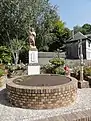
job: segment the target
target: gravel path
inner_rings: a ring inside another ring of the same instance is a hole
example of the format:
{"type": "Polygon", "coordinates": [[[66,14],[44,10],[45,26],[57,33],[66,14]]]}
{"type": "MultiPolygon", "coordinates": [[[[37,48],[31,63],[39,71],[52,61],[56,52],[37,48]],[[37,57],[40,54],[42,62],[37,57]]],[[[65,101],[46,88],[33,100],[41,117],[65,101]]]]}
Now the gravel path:
{"type": "Polygon", "coordinates": [[[82,111],[86,110],[91,109],[91,88],[78,89],[78,93],[76,102],[72,104],[73,105],[67,107],[54,109],[42,110],[36,110],[28,109],[24,109],[13,107],[12,108],[8,102],[7,103],[6,97],[5,90],[6,92],[5,87],[5,86],[1,88],[0,89],[0,121],[32,121],[40,119],[43,119],[49,117],[57,116],[63,114],[65,114],[73,112],[82,111]]]}

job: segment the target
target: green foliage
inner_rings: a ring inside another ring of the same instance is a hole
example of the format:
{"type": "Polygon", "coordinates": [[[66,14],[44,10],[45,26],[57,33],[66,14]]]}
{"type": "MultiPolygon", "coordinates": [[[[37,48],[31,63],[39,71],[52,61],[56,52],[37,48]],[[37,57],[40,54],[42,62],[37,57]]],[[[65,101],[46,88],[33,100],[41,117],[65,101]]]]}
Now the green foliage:
{"type": "Polygon", "coordinates": [[[26,71],[26,67],[22,62],[21,64],[13,65],[7,65],[8,72],[7,77],[9,77],[9,78],[13,76],[20,76],[25,74],[27,73],[23,73],[28,71],[26,71]]]}
{"type": "Polygon", "coordinates": [[[55,68],[54,73],[56,74],[65,75],[65,71],[63,67],[57,67],[59,68],[55,68]]]}
{"type": "Polygon", "coordinates": [[[19,40],[24,40],[24,41],[28,40],[28,34],[29,26],[34,28],[37,34],[36,43],[38,50],[44,50],[48,51],[48,45],[53,38],[52,32],[51,31],[53,30],[55,21],[59,19],[59,16],[58,16],[56,7],[51,5],[48,0],[1,0],[0,3],[0,37],[0,44],[5,44],[7,42],[9,43],[10,41],[15,39],[16,37],[19,40]]]}
{"type": "Polygon", "coordinates": [[[59,66],[63,66],[64,64],[64,59],[56,58],[52,58],[54,59],[49,60],[50,63],[57,67],[59,66]]]}
{"type": "Polygon", "coordinates": [[[63,68],[64,64],[64,60],[59,58],[54,58],[50,60],[49,59],[50,64],[48,64],[42,67],[42,72],[45,73],[55,74],[59,74],[64,75],[65,73],[64,66],[63,68]]]}
{"type": "Polygon", "coordinates": [[[9,47],[13,57],[15,65],[16,64],[17,66],[19,59],[19,55],[23,48],[25,48],[25,41],[20,40],[16,39],[14,39],[10,41],[9,47]]]}
{"type": "Polygon", "coordinates": [[[74,27],[74,33],[76,33],[80,31],[80,32],[84,34],[84,35],[89,34],[91,33],[91,24],[85,24],[82,26],[78,26],[78,25],[74,27]]]}
{"type": "Polygon", "coordinates": [[[4,75],[4,73],[5,73],[3,69],[0,69],[0,77],[4,75]]]}
{"type": "Polygon", "coordinates": [[[91,67],[85,67],[84,70],[84,76],[91,76],[91,67]]]}
{"type": "Polygon", "coordinates": [[[2,63],[6,64],[11,63],[12,59],[10,50],[6,47],[4,46],[0,46],[0,59],[1,63],[2,63]]]}
{"type": "Polygon", "coordinates": [[[49,64],[44,65],[41,69],[43,74],[44,73],[50,73],[51,74],[53,70],[53,65],[49,64]]]}
{"type": "MultiPolygon", "coordinates": [[[[80,77],[80,67],[79,66],[74,68],[73,69],[73,73],[70,75],[78,79],[79,81],[80,77]]],[[[86,67],[86,65],[83,69],[83,74],[84,78],[87,78],[87,76],[91,76],[91,67],[86,67]]]]}
{"type": "Polygon", "coordinates": [[[1,64],[0,65],[0,77],[4,75],[5,73],[5,65],[1,64]]]}
{"type": "Polygon", "coordinates": [[[4,69],[3,70],[5,69],[5,65],[4,64],[0,64],[0,69],[4,69]]]}
{"type": "Polygon", "coordinates": [[[22,64],[12,65],[7,66],[7,67],[10,73],[11,72],[18,70],[26,70],[26,69],[25,65],[21,63],[22,64]]]}
{"type": "Polygon", "coordinates": [[[84,24],[81,29],[81,32],[84,34],[90,34],[91,32],[91,24],[84,24]]]}
{"type": "Polygon", "coordinates": [[[61,33],[61,35],[64,34],[64,26],[65,24],[61,21],[56,21],[54,25],[54,31],[57,36],[60,36],[61,33]]]}
{"type": "Polygon", "coordinates": [[[63,22],[59,20],[55,22],[53,31],[52,31],[54,36],[53,41],[50,43],[49,48],[50,51],[54,51],[58,49],[64,45],[66,41],[70,36],[71,35],[71,31],[67,28],[65,26],[64,22],[63,22]]]}
{"type": "Polygon", "coordinates": [[[80,77],[80,67],[78,65],[76,68],[75,66],[72,70],[71,76],[78,79],[79,81],[80,77]]]}
{"type": "Polygon", "coordinates": [[[25,43],[23,40],[15,39],[14,39],[10,41],[10,46],[9,46],[11,50],[11,52],[13,51],[17,52],[16,51],[20,50],[20,52],[23,47],[24,47],[25,43]]]}

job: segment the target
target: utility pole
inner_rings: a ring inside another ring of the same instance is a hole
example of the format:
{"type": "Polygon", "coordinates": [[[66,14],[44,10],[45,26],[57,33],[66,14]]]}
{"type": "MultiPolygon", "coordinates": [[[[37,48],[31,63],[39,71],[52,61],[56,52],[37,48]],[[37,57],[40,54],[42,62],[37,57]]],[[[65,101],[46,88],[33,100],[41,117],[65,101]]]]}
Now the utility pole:
{"type": "Polygon", "coordinates": [[[79,45],[80,49],[79,48],[80,52],[79,54],[80,58],[80,81],[83,81],[83,68],[84,64],[83,61],[83,57],[82,44],[82,39],[80,39],[80,41],[79,45]]]}

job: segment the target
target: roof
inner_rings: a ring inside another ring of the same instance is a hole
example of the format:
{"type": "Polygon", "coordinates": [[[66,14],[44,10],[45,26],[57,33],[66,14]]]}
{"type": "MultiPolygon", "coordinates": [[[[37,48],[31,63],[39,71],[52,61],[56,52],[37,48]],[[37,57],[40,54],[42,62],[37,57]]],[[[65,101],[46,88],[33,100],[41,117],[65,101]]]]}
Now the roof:
{"type": "Polygon", "coordinates": [[[80,39],[85,40],[87,39],[91,41],[90,36],[91,38],[91,34],[85,35],[80,32],[78,32],[74,35],[74,39],[73,37],[70,37],[67,41],[67,43],[74,42],[80,40],[80,39]]]}

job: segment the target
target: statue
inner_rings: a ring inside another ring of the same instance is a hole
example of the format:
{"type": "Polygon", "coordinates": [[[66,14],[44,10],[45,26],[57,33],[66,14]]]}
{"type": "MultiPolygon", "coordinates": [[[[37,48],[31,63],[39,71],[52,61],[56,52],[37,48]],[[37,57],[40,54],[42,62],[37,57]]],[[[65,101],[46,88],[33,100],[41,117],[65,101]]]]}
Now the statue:
{"type": "Polygon", "coordinates": [[[29,43],[31,48],[37,47],[35,45],[35,44],[36,32],[35,34],[34,28],[30,28],[29,31],[29,43]]]}
{"type": "Polygon", "coordinates": [[[35,44],[36,32],[35,34],[34,28],[29,27],[28,36],[30,48],[29,49],[29,60],[28,71],[28,75],[35,75],[40,74],[40,67],[38,63],[38,51],[35,44]]]}

